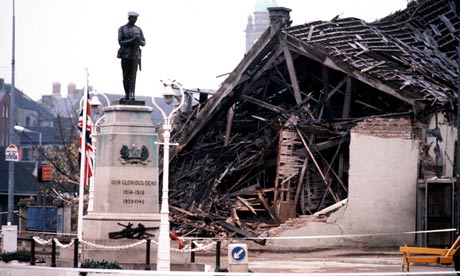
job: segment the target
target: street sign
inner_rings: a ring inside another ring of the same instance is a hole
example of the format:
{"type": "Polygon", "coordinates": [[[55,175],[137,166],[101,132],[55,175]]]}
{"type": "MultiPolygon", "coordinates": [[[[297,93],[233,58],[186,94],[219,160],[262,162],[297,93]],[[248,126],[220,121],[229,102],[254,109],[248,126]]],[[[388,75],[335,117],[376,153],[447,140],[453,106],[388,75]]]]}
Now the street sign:
{"type": "Polygon", "coordinates": [[[248,255],[247,244],[229,244],[228,247],[228,266],[229,272],[248,272],[248,255]]]}
{"type": "Polygon", "coordinates": [[[235,246],[231,252],[231,257],[234,261],[239,262],[240,262],[245,259],[246,255],[246,251],[243,247],[239,246],[235,246]]]}
{"type": "Polygon", "coordinates": [[[42,164],[40,161],[38,164],[38,170],[37,178],[39,182],[43,182],[50,181],[53,174],[53,170],[50,164],[42,164]]]}
{"type": "Polygon", "coordinates": [[[247,250],[247,245],[245,244],[230,244],[228,249],[229,251],[229,263],[244,263],[248,261],[247,250]]]}
{"type": "Polygon", "coordinates": [[[5,161],[13,161],[15,162],[19,161],[19,157],[18,148],[13,144],[11,144],[6,148],[5,153],[5,161]]]}
{"type": "Polygon", "coordinates": [[[38,169],[41,171],[41,174],[39,178],[39,181],[45,182],[46,181],[50,181],[52,177],[52,169],[51,165],[47,164],[41,164],[41,168],[38,169]]]}

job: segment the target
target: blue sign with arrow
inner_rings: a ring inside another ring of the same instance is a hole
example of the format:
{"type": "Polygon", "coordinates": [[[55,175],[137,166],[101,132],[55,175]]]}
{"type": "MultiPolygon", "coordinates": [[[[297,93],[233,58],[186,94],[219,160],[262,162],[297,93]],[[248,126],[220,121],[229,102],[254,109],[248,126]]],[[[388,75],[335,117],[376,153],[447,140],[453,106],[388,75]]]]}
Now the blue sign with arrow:
{"type": "Polygon", "coordinates": [[[245,248],[238,246],[235,246],[231,252],[231,255],[232,259],[238,262],[239,262],[245,259],[246,255],[246,251],[245,248]]]}

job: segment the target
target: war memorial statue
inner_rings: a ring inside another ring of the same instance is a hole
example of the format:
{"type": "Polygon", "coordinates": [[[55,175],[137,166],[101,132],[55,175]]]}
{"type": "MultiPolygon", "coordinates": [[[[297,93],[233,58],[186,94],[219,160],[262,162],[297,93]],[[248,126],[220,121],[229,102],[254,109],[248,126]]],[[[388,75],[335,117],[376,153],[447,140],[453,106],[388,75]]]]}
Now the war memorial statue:
{"type": "Polygon", "coordinates": [[[122,26],[118,30],[118,42],[120,46],[116,57],[121,59],[121,64],[123,75],[123,84],[125,93],[125,97],[121,100],[135,101],[135,88],[137,69],[141,70],[141,46],[145,46],[146,42],[141,28],[135,25],[139,14],[131,11],[132,12],[128,12],[128,23],[122,26]]]}

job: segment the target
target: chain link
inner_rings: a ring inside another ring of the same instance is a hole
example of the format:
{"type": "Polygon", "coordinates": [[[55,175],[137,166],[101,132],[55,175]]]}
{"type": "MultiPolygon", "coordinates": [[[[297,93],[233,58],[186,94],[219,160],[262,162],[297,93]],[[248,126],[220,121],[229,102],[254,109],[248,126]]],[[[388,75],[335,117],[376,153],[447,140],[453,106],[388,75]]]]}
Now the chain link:
{"type": "Polygon", "coordinates": [[[33,238],[35,242],[36,242],[41,245],[45,245],[50,243],[52,242],[52,238],[51,238],[48,240],[44,240],[39,237],[34,236],[33,238]]]}
{"type": "Polygon", "coordinates": [[[60,242],[57,238],[52,239],[56,242],[56,245],[62,248],[67,248],[73,245],[74,244],[74,240],[73,240],[69,243],[65,245],[60,242]]]}

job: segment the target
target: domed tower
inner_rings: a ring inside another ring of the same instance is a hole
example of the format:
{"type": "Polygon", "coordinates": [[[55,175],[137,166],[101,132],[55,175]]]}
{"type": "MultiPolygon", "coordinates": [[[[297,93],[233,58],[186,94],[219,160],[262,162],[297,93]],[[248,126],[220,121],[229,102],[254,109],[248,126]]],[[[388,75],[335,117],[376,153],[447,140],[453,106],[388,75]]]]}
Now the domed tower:
{"type": "Polygon", "coordinates": [[[276,7],[277,5],[276,0],[256,0],[255,7],[252,15],[248,15],[248,20],[245,32],[246,32],[246,53],[250,49],[264,31],[270,26],[269,13],[267,9],[269,7],[276,7]]]}

